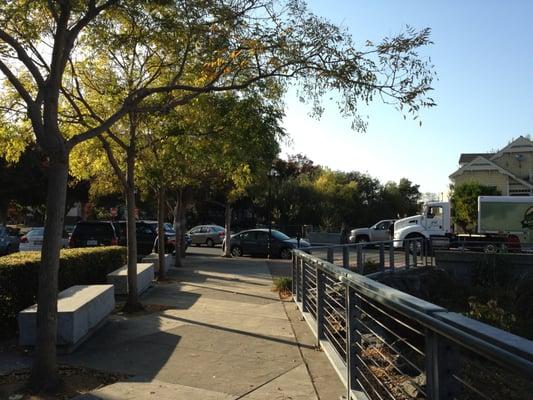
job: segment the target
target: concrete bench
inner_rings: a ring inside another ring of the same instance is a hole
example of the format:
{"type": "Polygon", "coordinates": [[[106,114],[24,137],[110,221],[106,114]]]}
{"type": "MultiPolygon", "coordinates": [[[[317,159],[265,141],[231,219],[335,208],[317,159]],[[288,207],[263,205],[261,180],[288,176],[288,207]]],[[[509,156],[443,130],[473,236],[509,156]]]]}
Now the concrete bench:
{"type": "MultiPolygon", "coordinates": [[[[158,253],[152,253],[142,258],[142,262],[145,263],[154,263],[155,271],[155,272],[159,272],[159,264],[158,253]]],[[[169,254],[165,254],[164,256],[165,262],[165,273],[172,265],[173,257],[169,254]]]]}
{"type": "MultiPolygon", "coordinates": [[[[57,343],[65,352],[71,352],[88,338],[106,322],[108,316],[115,308],[114,290],[113,285],[79,285],[73,286],[63,291],[58,294],[58,320],[57,343]]],[[[37,305],[34,305],[18,313],[19,335],[19,341],[21,346],[34,346],[36,342],[37,322],[37,305]]]]}
{"type": "MultiPolygon", "coordinates": [[[[126,265],[112,272],[107,275],[107,282],[114,285],[115,295],[128,295],[128,286],[127,265],[126,265]]],[[[154,263],[137,263],[137,290],[138,294],[143,293],[150,285],[154,278],[154,263]]]]}

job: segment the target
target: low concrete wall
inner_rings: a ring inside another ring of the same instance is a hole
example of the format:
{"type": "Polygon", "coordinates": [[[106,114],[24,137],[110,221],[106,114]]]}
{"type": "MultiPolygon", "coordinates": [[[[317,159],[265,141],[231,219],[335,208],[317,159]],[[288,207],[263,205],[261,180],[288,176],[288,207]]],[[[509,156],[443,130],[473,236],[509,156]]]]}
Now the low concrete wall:
{"type": "Polygon", "coordinates": [[[308,232],[307,238],[311,244],[340,244],[341,238],[341,233],[315,232],[308,232]]]}
{"type": "MultiPolygon", "coordinates": [[[[80,344],[100,327],[115,307],[114,290],[113,285],[75,285],[59,293],[58,298],[58,320],[57,343],[72,350],[80,344]]],[[[18,313],[19,341],[22,346],[34,346],[36,341],[37,322],[36,321],[37,305],[34,305],[18,313]]]]}
{"type": "MultiPolygon", "coordinates": [[[[159,262],[158,253],[152,253],[142,258],[142,262],[145,263],[152,263],[154,264],[155,272],[159,272],[159,262]]],[[[164,259],[165,257],[165,267],[164,271],[166,272],[172,265],[172,263],[173,259],[171,254],[165,254],[164,259]]]]}
{"type": "Polygon", "coordinates": [[[519,278],[528,273],[533,273],[533,254],[513,253],[488,253],[465,251],[435,251],[435,260],[436,266],[447,271],[452,276],[458,280],[465,283],[470,284],[475,276],[480,270],[480,268],[494,267],[497,273],[505,274],[506,277],[514,277],[519,278]]]}
{"type": "MultiPolygon", "coordinates": [[[[154,278],[154,263],[137,263],[137,290],[138,294],[143,293],[150,285],[154,278]]],[[[116,295],[127,295],[128,293],[127,265],[126,265],[108,274],[107,279],[108,283],[113,284],[116,295]]]]}

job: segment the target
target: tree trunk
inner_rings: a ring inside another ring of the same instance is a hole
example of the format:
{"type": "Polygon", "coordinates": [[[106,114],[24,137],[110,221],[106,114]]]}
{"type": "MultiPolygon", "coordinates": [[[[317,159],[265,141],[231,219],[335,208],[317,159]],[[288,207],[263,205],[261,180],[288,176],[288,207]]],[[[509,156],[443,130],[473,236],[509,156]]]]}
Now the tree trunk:
{"type": "Polygon", "coordinates": [[[166,206],[165,191],[162,187],[158,191],[158,256],[158,263],[159,267],[158,280],[161,281],[166,278],[165,251],[165,234],[164,227],[166,206]]]}
{"type": "Polygon", "coordinates": [[[129,152],[127,159],[127,183],[125,190],[127,217],[126,223],[127,243],[127,260],[128,282],[128,294],[127,301],[124,307],[124,311],[129,312],[136,312],[143,308],[139,301],[137,290],[137,249],[136,224],[135,207],[136,209],[135,194],[134,171],[134,156],[129,152]]]}
{"type": "Polygon", "coordinates": [[[181,242],[180,240],[181,245],[180,252],[181,258],[185,258],[186,254],[186,247],[183,245],[185,241],[184,239],[186,232],[186,216],[187,198],[188,200],[187,194],[184,193],[182,196],[182,200],[180,209],[179,211],[181,224],[180,222],[181,230],[181,242]]]}
{"type": "Polygon", "coordinates": [[[342,221],[341,225],[340,240],[340,244],[344,244],[348,243],[349,234],[348,227],[345,221],[342,221]]]}
{"type": "Polygon", "coordinates": [[[68,153],[64,150],[62,156],[50,159],[47,196],[46,201],[46,217],[39,275],[37,305],[37,335],[34,361],[29,382],[29,387],[35,391],[51,390],[56,387],[60,381],[58,376],[56,347],[57,333],[57,306],[59,261],[65,209],[68,172],[68,153]]]}
{"type": "Polygon", "coordinates": [[[232,211],[230,202],[228,201],[227,200],[225,207],[225,238],[224,257],[231,257],[231,248],[230,244],[231,236],[231,215],[232,211]]]}
{"type": "Polygon", "coordinates": [[[175,259],[175,267],[178,268],[182,267],[182,260],[181,262],[182,255],[183,239],[182,218],[182,214],[181,209],[183,206],[183,194],[181,188],[177,194],[175,207],[173,211],[174,223],[174,229],[176,233],[175,259]]]}

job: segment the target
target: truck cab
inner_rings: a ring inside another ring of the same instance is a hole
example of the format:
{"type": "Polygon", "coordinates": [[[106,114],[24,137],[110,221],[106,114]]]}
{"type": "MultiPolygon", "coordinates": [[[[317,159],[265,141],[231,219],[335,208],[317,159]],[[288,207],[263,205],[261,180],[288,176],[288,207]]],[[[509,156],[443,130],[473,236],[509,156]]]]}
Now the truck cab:
{"type": "Polygon", "coordinates": [[[422,214],[401,219],[395,222],[394,227],[394,247],[403,247],[403,239],[427,238],[444,237],[451,233],[451,227],[450,202],[429,202],[424,206],[422,214]]]}

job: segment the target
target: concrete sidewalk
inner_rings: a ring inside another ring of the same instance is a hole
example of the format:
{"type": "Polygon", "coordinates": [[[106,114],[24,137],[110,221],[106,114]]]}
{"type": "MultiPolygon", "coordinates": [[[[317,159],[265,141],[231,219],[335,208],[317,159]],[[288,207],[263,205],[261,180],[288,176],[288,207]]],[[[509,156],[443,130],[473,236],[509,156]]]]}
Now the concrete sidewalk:
{"type": "MultiPolygon", "coordinates": [[[[319,399],[283,304],[272,290],[272,279],[265,260],[249,258],[223,259],[219,257],[190,256],[185,259],[185,268],[170,270],[171,282],[158,284],[143,296],[142,301],[147,307],[147,312],[137,316],[113,315],[109,323],[72,355],[62,356],[60,362],[130,375],[130,379],[100,389],[77,399],[266,399],[319,399]]],[[[316,352],[311,344],[300,344],[304,349],[316,352]]]]}

